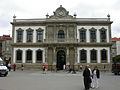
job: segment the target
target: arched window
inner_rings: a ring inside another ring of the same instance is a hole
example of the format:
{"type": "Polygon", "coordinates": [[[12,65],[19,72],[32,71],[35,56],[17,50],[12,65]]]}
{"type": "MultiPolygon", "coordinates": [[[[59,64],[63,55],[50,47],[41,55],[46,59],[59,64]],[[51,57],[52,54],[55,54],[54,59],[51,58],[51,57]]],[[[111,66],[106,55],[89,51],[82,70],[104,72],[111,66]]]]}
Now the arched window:
{"type": "Polygon", "coordinates": [[[65,38],[65,35],[63,30],[59,30],[58,33],[58,38],[65,38]]]}
{"type": "Polygon", "coordinates": [[[97,61],[97,51],[93,49],[93,50],[90,51],[90,55],[91,63],[96,63],[97,61]]]}
{"type": "Polygon", "coordinates": [[[106,63],[107,61],[107,50],[103,49],[102,51],[101,49],[101,61],[102,63],[106,63]]]}
{"type": "Polygon", "coordinates": [[[80,62],[82,63],[86,63],[87,59],[87,53],[86,55],[87,51],[83,49],[81,50],[80,51],[80,62]]]}
{"type": "Polygon", "coordinates": [[[41,50],[37,50],[36,53],[36,62],[41,63],[42,61],[43,54],[41,50]]]}
{"type": "Polygon", "coordinates": [[[17,50],[16,53],[16,61],[17,63],[21,63],[22,61],[22,50],[17,50]]]}
{"type": "Polygon", "coordinates": [[[29,63],[30,62],[31,64],[32,60],[32,50],[27,50],[26,53],[26,62],[29,63]]]}

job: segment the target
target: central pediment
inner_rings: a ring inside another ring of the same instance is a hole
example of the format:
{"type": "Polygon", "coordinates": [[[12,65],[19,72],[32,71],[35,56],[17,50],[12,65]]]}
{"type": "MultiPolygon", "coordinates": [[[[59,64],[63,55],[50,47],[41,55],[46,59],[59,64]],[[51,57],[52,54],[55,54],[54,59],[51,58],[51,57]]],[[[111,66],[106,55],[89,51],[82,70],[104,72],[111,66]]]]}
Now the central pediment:
{"type": "Polygon", "coordinates": [[[61,4],[60,7],[58,7],[55,11],[54,13],[53,11],[54,15],[49,16],[49,19],[58,19],[62,18],[63,19],[64,18],[69,19],[73,19],[73,16],[71,15],[69,15],[69,11],[67,11],[64,7],[63,8],[61,4]]]}

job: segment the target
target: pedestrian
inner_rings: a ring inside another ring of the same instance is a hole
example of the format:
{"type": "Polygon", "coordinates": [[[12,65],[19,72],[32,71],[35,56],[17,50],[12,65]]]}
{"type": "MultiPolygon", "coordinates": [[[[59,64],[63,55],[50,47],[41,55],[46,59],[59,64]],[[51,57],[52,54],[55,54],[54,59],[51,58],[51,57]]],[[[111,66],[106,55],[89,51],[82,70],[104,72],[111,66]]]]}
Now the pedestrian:
{"type": "Polygon", "coordinates": [[[89,67],[87,64],[85,67],[85,70],[83,71],[84,83],[85,90],[89,90],[90,88],[91,79],[90,76],[91,78],[89,67]]]}
{"type": "Polygon", "coordinates": [[[24,65],[22,63],[21,65],[21,69],[23,72],[24,68],[24,65]]]}
{"type": "Polygon", "coordinates": [[[16,71],[16,64],[13,64],[13,71],[16,71]]]}
{"type": "Polygon", "coordinates": [[[82,71],[83,66],[81,64],[80,67],[80,71],[82,71]]]}
{"type": "Polygon", "coordinates": [[[8,66],[8,70],[11,71],[11,64],[9,62],[8,66]]]}
{"type": "Polygon", "coordinates": [[[45,65],[42,66],[43,72],[44,75],[45,73],[45,65]]]}
{"type": "Polygon", "coordinates": [[[93,86],[91,87],[96,88],[100,87],[99,86],[99,84],[100,72],[97,66],[95,66],[92,72],[93,73],[93,77],[92,81],[93,79],[92,84],[93,86]]]}
{"type": "Polygon", "coordinates": [[[45,65],[45,74],[46,74],[48,69],[48,65],[45,65]]]}
{"type": "Polygon", "coordinates": [[[92,71],[90,67],[90,65],[87,65],[88,68],[90,72],[90,77],[91,81],[90,79],[91,83],[90,81],[89,87],[92,88],[92,78],[93,74],[92,76],[92,71]]]}

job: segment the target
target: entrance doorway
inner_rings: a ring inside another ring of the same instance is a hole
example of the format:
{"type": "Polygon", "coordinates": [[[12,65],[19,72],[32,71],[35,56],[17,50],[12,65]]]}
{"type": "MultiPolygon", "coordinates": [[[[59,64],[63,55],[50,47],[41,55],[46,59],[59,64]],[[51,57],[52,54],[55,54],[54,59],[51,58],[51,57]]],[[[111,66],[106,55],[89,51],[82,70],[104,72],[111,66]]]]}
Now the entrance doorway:
{"type": "Polygon", "coordinates": [[[67,64],[66,63],[66,55],[64,50],[59,50],[57,53],[57,69],[59,70],[63,70],[63,65],[67,64]]]}

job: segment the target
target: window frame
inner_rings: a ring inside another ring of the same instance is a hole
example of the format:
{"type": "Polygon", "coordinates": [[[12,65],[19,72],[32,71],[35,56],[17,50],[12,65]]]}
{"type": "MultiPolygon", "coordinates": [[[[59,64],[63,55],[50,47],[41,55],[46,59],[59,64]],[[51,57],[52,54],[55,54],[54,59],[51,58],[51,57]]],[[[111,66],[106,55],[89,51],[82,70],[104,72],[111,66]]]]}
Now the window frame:
{"type": "Polygon", "coordinates": [[[81,50],[80,51],[80,63],[87,63],[87,50],[83,49],[81,50]],[[82,52],[85,56],[84,57],[82,56],[82,52]]]}
{"type": "Polygon", "coordinates": [[[80,42],[86,42],[86,38],[88,38],[86,37],[86,31],[88,30],[82,27],[81,29],[79,29],[79,39],[80,39],[80,42]],[[83,32],[85,32],[83,33],[83,32]],[[84,35],[83,35],[84,34],[84,35]]]}

